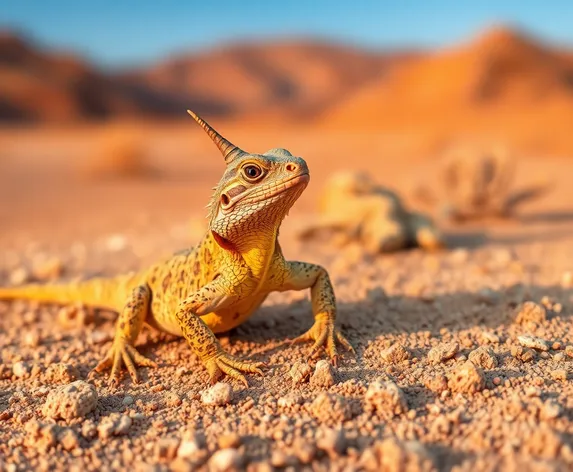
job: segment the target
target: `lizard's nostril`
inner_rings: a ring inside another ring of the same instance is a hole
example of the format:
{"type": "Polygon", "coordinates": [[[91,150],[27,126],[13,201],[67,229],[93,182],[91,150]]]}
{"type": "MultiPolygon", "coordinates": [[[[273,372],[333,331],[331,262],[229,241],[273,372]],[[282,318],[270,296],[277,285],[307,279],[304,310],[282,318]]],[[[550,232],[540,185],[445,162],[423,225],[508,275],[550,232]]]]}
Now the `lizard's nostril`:
{"type": "Polygon", "coordinates": [[[293,163],[289,163],[288,165],[287,163],[286,169],[287,171],[292,172],[296,171],[298,167],[297,165],[293,163]]]}

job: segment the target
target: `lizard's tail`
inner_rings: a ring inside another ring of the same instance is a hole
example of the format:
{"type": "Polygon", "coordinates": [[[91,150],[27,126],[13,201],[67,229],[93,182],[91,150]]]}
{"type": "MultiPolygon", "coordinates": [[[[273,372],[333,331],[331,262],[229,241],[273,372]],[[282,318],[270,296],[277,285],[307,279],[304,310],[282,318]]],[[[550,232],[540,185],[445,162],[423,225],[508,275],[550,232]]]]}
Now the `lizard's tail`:
{"type": "Polygon", "coordinates": [[[10,287],[0,288],[0,300],[31,300],[57,304],[80,303],[87,306],[119,310],[123,307],[129,293],[137,283],[137,278],[134,274],[112,278],[96,278],[86,281],[67,284],[32,284],[16,287],[10,287]]]}

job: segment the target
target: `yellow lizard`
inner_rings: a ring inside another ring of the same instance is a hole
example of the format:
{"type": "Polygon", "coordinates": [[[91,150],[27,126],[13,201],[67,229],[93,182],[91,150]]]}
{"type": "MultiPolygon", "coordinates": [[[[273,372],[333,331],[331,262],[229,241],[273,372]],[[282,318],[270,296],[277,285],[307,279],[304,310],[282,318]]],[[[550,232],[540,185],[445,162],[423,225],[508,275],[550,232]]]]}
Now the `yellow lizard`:
{"type": "Polygon", "coordinates": [[[197,246],[177,253],[167,260],[136,273],[66,285],[49,285],[33,284],[20,287],[0,288],[0,299],[26,299],[57,303],[81,302],[85,305],[110,309],[119,313],[113,344],[107,355],[95,368],[96,373],[111,367],[110,382],[119,382],[123,365],[134,382],[138,381],[136,365],[155,367],[155,363],[141,355],[134,346],[144,324],[165,332],[184,337],[205,366],[212,384],[225,374],[248,384],[242,372],[261,373],[263,363],[241,360],[223,351],[214,333],[226,332],[244,322],[263,302],[270,292],[310,289],[315,324],[292,342],[312,341],[311,358],[324,347],[335,365],[338,358],[336,342],[353,352],[352,347],[335,326],[336,302],[329,275],[323,267],[309,263],[285,260],[277,239],[280,225],[292,206],[307,186],[310,178],[306,161],[284,149],[273,149],[263,154],[248,153],[233,145],[196,114],[188,111],[214,142],[225,158],[226,169],[212,197],[209,207],[209,226],[206,234],[197,246]]]}

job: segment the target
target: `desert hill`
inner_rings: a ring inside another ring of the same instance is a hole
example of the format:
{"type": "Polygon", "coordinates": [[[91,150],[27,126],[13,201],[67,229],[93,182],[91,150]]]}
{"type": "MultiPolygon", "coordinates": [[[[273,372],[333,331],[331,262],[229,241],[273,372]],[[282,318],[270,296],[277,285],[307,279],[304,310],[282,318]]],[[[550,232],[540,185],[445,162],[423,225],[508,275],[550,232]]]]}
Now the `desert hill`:
{"type": "Polygon", "coordinates": [[[164,94],[159,94],[148,88],[135,85],[126,85],[98,71],[96,67],[74,55],[42,50],[36,45],[20,36],[3,32],[0,36],[0,121],[45,122],[64,122],[82,119],[107,118],[113,116],[139,116],[173,114],[177,109],[177,102],[164,94]]]}
{"type": "Polygon", "coordinates": [[[20,35],[6,32],[0,34],[0,121],[44,122],[71,121],[117,117],[185,117],[185,108],[190,107],[206,116],[221,115],[232,117],[253,113],[274,114],[294,118],[318,113],[369,81],[382,75],[389,65],[414,55],[402,53],[383,54],[366,52],[348,47],[311,41],[279,42],[264,44],[239,44],[196,53],[177,56],[135,70],[104,72],[78,56],[46,50],[20,35]]]}
{"type": "Polygon", "coordinates": [[[381,76],[394,64],[417,56],[413,53],[395,53],[391,54],[373,53],[349,47],[314,41],[280,41],[263,44],[247,43],[221,47],[195,54],[179,55],[152,66],[123,74],[123,79],[131,83],[139,83],[169,93],[173,93],[185,100],[196,96],[220,105],[219,110],[233,116],[258,113],[266,114],[273,113],[288,117],[313,116],[368,82],[381,76]]]}
{"type": "Polygon", "coordinates": [[[391,73],[357,92],[342,103],[327,110],[323,116],[325,126],[334,127],[375,129],[384,132],[402,132],[425,133],[436,145],[465,136],[477,136],[503,140],[515,145],[542,151],[573,154],[573,135],[570,128],[573,123],[573,64],[570,54],[549,46],[519,31],[500,27],[488,30],[467,42],[452,48],[447,48],[398,66],[391,73]]]}
{"type": "Polygon", "coordinates": [[[193,53],[175,55],[137,69],[105,72],[77,56],[44,50],[21,36],[10,33],[0,34],[0,120],[11,122],[79,122],[86,119],[167,117],[185,119],[184,109],[190,107],[206,116],[246,121],[259,120],[304,121],[322,129],[373,130],[383,139],[397,141],[396,149],[403,150],[406,142],[416,154],[426,152],[433,153],[454,141],[473,139],[495,141],[532,152],[573,155],[573,51],[548,44],[519,30],[506,27],[493,27],[457,45],[430,52],[373,52],[336,44],[307,40],[233,44],[193,53]]]}

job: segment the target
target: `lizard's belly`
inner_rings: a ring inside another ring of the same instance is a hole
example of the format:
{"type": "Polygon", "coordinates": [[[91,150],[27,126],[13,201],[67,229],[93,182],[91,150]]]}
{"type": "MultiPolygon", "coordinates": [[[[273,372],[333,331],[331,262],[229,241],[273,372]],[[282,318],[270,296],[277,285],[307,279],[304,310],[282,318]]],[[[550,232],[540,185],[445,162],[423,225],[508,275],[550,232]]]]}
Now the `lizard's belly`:
{"type": "Polygon", "coordinates": [[[201,318],[214,333],[220,333],[228,331],[240,325],[248,319],[260,306],[264,301],[268,294],[260,295],[255,298],[239,302],[230,307],[202,316],[201,318]]]}
{"type": "MultiPolygon", "coordinates": [[[[228,331],[238,326],[247,320],[265,300],[268,294],[261,294],[259,296],[238,302],[229,307],[201,316],[204,323],[215,333],[219,333],[228,331]]],[[[158,310],[148,322],[153,327],[162,331],[178,336],[182,336],[182,331],[176,317],[169,313],[168,310],[158,310]]],[[[195,316],[190,314],[189,316],[195,316]]]]}

